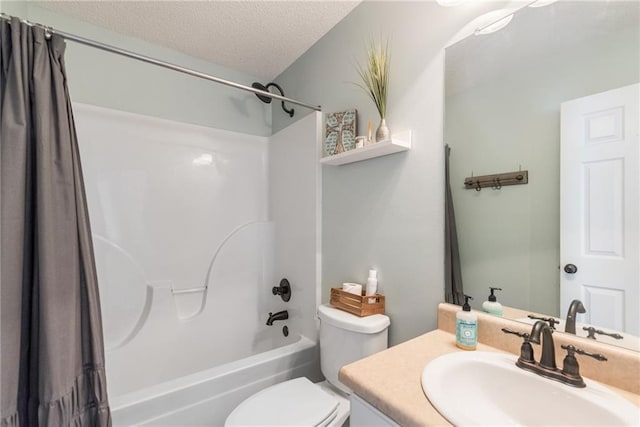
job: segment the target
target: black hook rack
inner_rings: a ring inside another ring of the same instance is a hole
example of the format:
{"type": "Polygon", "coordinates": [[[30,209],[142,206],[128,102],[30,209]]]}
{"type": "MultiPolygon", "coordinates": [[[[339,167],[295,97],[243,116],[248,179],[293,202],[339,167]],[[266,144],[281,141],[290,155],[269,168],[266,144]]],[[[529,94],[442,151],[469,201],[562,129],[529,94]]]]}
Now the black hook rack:
{"type": "Polygon", "coordinates": [[[499,190],[504,186],[528,184],[528,171],[520,171],[496,174],[486,175],[474,177],[473,175],[470,177],[465,178],[464,184],[466,189],[474,189],[479,192],[483,188],[490,187],[494,190],[499,190]]]}

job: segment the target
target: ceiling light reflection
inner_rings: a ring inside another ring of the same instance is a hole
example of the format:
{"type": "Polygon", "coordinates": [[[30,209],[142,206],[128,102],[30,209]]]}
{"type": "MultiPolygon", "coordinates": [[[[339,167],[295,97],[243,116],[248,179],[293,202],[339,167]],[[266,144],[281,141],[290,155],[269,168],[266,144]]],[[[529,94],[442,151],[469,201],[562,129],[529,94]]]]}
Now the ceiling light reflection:
{"type": "Polygon", "coordinates": [[[204,166],[211,165],[213,162],[213,158],[212,154],[206,153],[202,154],[198,157],[196,158],[191,162],[195,165],[199,165],[204,166]]]}

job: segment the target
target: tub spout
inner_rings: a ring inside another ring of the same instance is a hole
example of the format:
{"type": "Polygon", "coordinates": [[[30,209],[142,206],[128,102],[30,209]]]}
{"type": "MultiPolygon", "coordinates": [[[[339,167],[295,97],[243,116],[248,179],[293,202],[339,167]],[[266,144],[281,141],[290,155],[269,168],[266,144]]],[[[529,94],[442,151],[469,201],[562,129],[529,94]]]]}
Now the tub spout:
{"type": "Polygon", "coordinates": [[[284,310],[279,312],[273,313],[270,312],[269,315],[266,325],[271,326],[272,326],[274,321],[283,320],[284,320],[288,319],[289,315],[288,316],[288,311],[284,310]]]}

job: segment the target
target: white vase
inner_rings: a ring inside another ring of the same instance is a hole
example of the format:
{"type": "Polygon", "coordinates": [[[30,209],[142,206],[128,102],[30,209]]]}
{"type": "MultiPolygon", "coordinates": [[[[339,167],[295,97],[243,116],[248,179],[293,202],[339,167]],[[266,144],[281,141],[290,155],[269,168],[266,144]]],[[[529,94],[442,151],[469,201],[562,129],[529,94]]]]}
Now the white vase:
{"type": "Polygon", "coordinates": [[[390,138],[390,132],[388,127],[387,127],[385,118],[382,118],[380,123],[376,131],[376,142],[378,142],[391,139],[390,138]]]}

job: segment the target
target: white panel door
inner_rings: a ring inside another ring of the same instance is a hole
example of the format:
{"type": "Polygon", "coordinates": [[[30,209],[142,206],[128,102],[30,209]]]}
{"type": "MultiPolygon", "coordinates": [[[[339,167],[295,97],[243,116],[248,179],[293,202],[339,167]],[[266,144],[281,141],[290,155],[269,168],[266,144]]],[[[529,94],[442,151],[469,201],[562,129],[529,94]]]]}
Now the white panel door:
{"type": "Polygon", "coordinates": [[[639,248],[640,222],[639,200],[640,188],[638,133],[640,84],[629,86],[562,103],[561,115],[561,315],[565,314],[572,299],[581,299],[586,309],[583,322],[640,335],[640,320],[638,313],[640,278],[639,272],[640,256],[639,248]]]}

